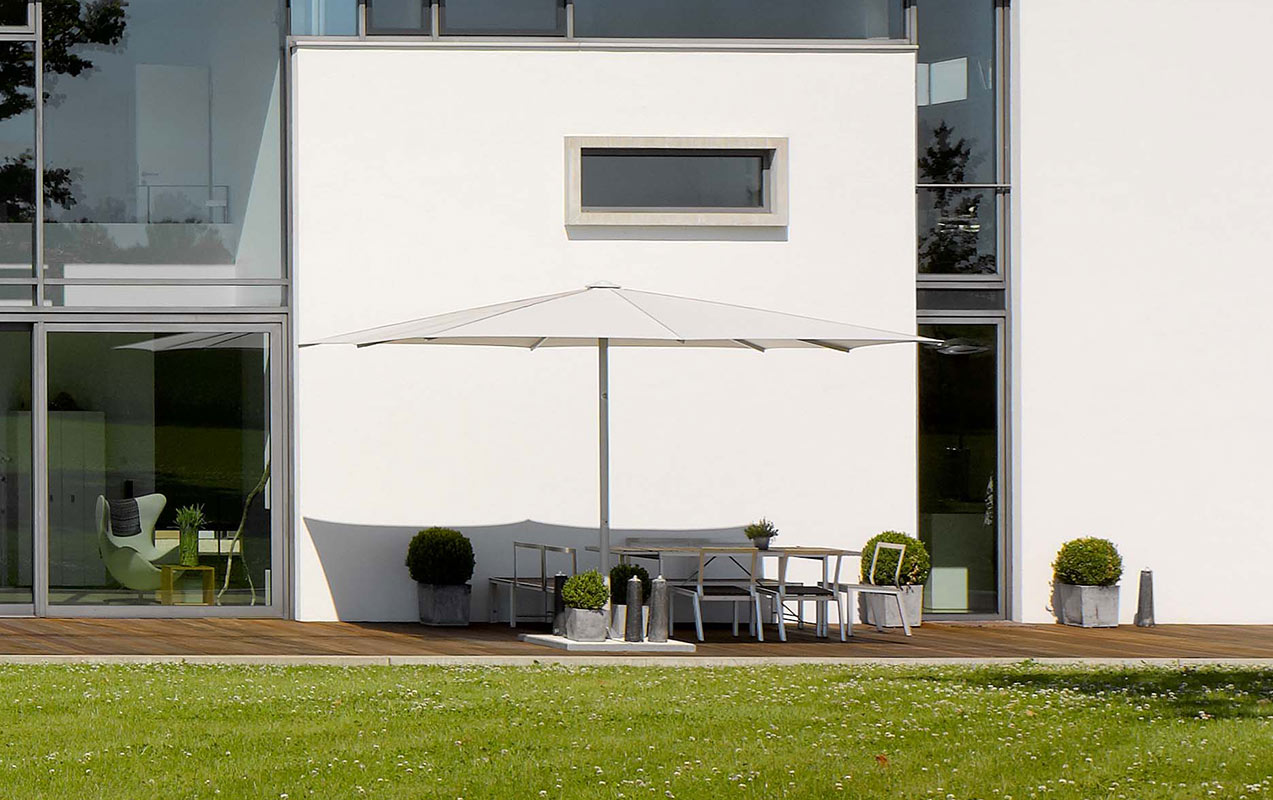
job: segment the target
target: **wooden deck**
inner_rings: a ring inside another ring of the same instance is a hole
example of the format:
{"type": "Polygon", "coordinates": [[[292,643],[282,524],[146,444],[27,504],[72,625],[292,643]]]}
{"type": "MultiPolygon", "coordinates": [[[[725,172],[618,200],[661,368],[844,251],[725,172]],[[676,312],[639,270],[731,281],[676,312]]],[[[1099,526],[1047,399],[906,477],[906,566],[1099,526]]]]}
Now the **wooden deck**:
{"type": "MultiPolygon", "coordinates": [[[[560,657],[564,652],[518,641],[517,633],[544,630],[531,625],[512,630],[505,625],[478,624],[466,629],[435,629],[412,624],[307,623],[278,620],[213,619],[9,619],[0,619],[0,660],[5,656],[523,656],[560,657]]],[[[776,631],[762,644],[745,637],[734,639],[726,628],[708,630],[708,642],[698,645],[698,657],[922,658],[1105,658],[1110,659],[1273,658],[1273,626],[1162,625],[1155,628],[1079,629],[1060,626],[1005,623],[926,623],[908,640],[900,631],[881,633],[860,626],[851,641],[819,640],[807,632],[792,632],[787,643],[776,642],[776,631]]],[[[680,629],[679,638],[692,638],[692,630],[680,629]]]]}

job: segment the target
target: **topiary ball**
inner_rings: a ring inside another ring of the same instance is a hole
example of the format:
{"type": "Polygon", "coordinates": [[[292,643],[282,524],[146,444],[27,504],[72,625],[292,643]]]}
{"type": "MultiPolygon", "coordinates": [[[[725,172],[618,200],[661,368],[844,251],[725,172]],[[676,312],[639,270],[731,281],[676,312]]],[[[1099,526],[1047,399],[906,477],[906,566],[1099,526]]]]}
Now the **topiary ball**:
{"type": "Polygon", "coordinates": [[[1112,542],[1104,538],[1086,537],[1068,541],[1062,545],[1053,564],[1054,582],[1074,585],[1095,586],[1112,586],[1121,580],[1123,566],[1121,556],[1112,542]]]}
{"type": "Polygon", "coordinates": [[[618,564],[610,570],[610,587],[611,603],[617,605],[626,605],[627,599],[627,584],[631,577],[637,576],[641,582],[643,602],[648,603],[651,594],[652,582],[648,572],[645,568],[638,565],[626,564],[618,564]]]}
{"type": "Polygon", "coordinates": [[[925,583],[929,575],[931,564],[929,555],[925,546],[919,539],[897,531],[883,531],[870,539],[862,546],[861,567],[861,579],[863,583],[888,584],[892,582],[897,565],[898,554],[896,550],[885,549],[880,550],[875,564],[874,581],[870,575],[872,560],[875,556],[875,546],[879,541],[906,545],[901,571],[898,578],[900,585],[917,585],[925,583]]]}
{"type": "Polygon", "coordinates": [[[405,562],[413,579],[420,583],[440,585],[462,585],[470,580],[474,571],[475,560],[470,540],[458,531],[446,528],[433,527],[417,532],[410,542],[405,562]]]}
{"type": "Polygon", "coordinates": [[[572,608],[597,610],[604,607],[606,599],[606,590],[603,577],[595,569],[570,577],[564,584],[562,594],[565,605],[572,608]]]}

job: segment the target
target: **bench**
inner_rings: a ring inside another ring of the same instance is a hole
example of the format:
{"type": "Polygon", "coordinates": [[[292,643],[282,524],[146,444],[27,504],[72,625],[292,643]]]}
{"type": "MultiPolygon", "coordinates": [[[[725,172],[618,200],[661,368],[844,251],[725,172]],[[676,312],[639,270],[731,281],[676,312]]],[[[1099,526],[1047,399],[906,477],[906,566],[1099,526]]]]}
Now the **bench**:
{"type": "Polygon", "coordinates": [[[490,577],[490,622],[496,622],[498,618],[500,590],[506,588],[508,600],[507,610],[510,627],[515,628],[519,619],[517,605],[518,591],[539,593],[542,599],[542,613],[522,615],[521,620],[552,622],[554,610],[552,601],[555,591],[555,581],[548,571],[548,557],[549,553],[568,555],[570,563],[569,576],[577,573],[577,561],[575,548],[537,543],[514,541],[513,546],[513,568],[511,577],[490,577]],[[518,554],[522,549],[538,553],[538,572],[534,575],[519,573],[518,554]]]}

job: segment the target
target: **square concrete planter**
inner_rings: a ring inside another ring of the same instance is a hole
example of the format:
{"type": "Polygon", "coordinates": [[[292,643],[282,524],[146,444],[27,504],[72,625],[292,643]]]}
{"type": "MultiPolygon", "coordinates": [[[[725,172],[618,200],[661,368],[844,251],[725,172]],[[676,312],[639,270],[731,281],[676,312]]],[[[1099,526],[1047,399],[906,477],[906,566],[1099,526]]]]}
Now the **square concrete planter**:
{"type": "Polygon", "coordinates": [[[424,624],[435,626],[468,626],[470,621],[471,597],[471,586],[467,584],[459,585],[442,585],[418,583],[418,593],[420,621],[424,624]]]}
{"type": "MultiPolygon", "coordinates": [[[[897,604],[891,597],[875,594],[858,594],[859,616],[864,624],[875,625],[877,616],[882,616],[881,626],[888,628],[902,627],[901,619],[898,615],[897,604]]],[[[901,600],[908,624],[912,627],[919,627],[922,622],[923,592],[924,586],[920,584],[903,586],[901,600]]]]}
{"type": "Polygon", "coordinates": [[[1119,586],[1092,586],[1058,583],[1054,585],[1053,608],[1059,622],[1068,625],[1084,627],[1117,627],[1119,622],[1119,586]]]}
{"type": "MultiPolygon", "coordinates": [[[[624,640],[626,631],[627,604],[612,604],[611,609],[611,617],[609,629],[609,639],[624,640]]],[[[649,605],[642,605],[642,618],[641,629],[643,634],[648,629],[649,605]]]]}
{"type": "Polygon", "coordinates": [[[565,637],[571,640],[585,642],[601,642],[607,639],[607,628],[606,613],[604,609],[591,609],[567,608],[565,612],[565,637]]]}

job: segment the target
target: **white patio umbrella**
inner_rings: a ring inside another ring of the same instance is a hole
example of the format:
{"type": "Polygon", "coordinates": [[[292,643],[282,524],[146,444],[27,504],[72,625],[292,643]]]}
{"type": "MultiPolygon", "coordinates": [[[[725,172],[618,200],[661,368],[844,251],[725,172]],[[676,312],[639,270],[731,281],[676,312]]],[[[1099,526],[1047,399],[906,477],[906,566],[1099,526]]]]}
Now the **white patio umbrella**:
{"type": "Polygon", "coordinates": [[[610,556],[608,375],[609,347],[700,347],[741,348],[756,351],[797,348],[824,349],[847,353],[856,348],[881,344],[935,342],[925,337],[725,303],[622,288],[612,283],[598,282],[581,289],[452,312],[326,338],[303,345],[350,344],[362,347],[385,344],[470,345],[529,348],[597,347],[599,360],[599,393],[600,551],[603,576],[608,568],[610,556]]]}

